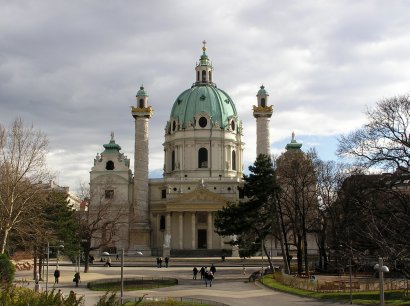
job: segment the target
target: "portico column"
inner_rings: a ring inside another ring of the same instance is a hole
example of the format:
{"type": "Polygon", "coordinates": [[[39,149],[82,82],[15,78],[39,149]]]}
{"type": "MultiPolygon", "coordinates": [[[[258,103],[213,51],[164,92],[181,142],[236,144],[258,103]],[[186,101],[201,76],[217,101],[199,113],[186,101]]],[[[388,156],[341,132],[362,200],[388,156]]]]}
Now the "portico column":
{"type": "Polygon", "coordinates": [[[180,212],[179,217],[179,249],[183,249],[183,212],[180,212]]]}
{"type": "Polygon", "coordinates": [[[166,217],[166,234],[168,241],[166,241],[166,244],[170,249],[171,245],[171,216],[171,212],[167,212],[166,217]]]}
{"type": "Polygon", "coordinates": [[[196,224],[195,216],[195,212],[192,212],[191,215],[191,226],[192,238],[191,243],[192,241],[192,246],[191,244],[192,249],[196,249],[196,231],[195,222],[196,224]]]}
{"type": "Polygon", "coordinates": [[[208,212],[207,221],[207,249],[212,249],[212,231],[213,227],[212,220],[212,212],[208,212]]]}

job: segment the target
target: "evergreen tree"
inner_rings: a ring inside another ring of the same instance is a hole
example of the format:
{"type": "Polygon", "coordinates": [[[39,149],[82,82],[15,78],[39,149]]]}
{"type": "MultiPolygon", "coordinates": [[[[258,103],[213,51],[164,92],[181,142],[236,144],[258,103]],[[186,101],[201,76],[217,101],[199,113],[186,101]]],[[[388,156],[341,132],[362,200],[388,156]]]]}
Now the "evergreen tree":
{"type": "Polygon", "coordinates": [[[273,271],[273,267],[270,255],[265,246],[265,237],[276,232],[276,206],[279,189],[276,183],[275,173],[272,162],[269,156],[260,154],[257,158],[254,164],[249,167],[250,175],[244,175],[244,193],[247,200],[237,203],[230,203],[216,214],[215,224],[216,232],[221,235],[226,236],[235,235],[235,240],[230,243],[238,246],[241,250],[241,255],[245,255],[249,256],[254,255],[261,247],[268,259],[270,267],[273,271]]]}

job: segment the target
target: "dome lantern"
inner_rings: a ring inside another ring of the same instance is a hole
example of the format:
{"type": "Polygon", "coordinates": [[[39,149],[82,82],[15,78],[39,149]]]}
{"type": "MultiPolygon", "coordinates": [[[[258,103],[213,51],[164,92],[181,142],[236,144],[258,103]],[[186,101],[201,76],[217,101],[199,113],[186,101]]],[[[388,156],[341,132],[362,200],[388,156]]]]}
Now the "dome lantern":
{"type": "Polygon", "coordinates": [[[207,48],[206,45],[207,43],[204,39],[203,44],[203,48],[202,46],[203,53],[200,58],[199,62],[196,66],[195,68],[196,74],[196,81],[194,85],[198,86],[205,85],[209,85],[209,84],[213,85],[212,80],[213,69],[212,64],[209,59],[207,54],[206,53],[207,48]]]}

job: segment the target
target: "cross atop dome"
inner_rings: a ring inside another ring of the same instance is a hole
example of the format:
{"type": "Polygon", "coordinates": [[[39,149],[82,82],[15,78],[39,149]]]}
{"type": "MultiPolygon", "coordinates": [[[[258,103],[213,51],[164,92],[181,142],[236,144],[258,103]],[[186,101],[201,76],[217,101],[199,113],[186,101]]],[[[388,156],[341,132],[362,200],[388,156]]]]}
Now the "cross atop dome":
{"type": "Polygon", "coordinates": [[[202,43],[203,43],[203,45],[202,49],[205,54],[206,49],[207,51],[206,45],[207,43],[205,39],[202,43]]]}

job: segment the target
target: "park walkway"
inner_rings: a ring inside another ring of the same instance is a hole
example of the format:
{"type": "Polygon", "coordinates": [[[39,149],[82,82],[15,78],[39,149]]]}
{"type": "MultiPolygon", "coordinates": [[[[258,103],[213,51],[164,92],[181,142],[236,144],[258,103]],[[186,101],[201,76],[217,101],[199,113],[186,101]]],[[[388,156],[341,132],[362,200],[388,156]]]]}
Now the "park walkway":
{"type": "MultiPolygon", "coordinates": [[[[260,284],[247,281],[248,276],[259,268],[255,267],[248,267],[244,276],[242,266],[220,266],[216,265],[217,269],[214,282],[212,287],[205,287],[205,283],[201,279],[192,280],[192,266],[179,266],[173,267],[171,262],[170,268],[145,267],[124,267],[124,278],[131,277],[157,277],[175,278],[179,280],[179,285],[150,290],[128,291],[124,293],[124,297],[134,299],[146,294],[147,297],[181,297],[210,300],[234,306],[248,305],[257,306],[275,305],[282,306],[295,306],[299,305],[318,306],[331,305],[335,306],[344,304],[319,301],[282,293],[266,288],[260,284]]],[[[101,265],[91,266],[89,273],[81,273],[81,283],[77,289],[73,280],[75,267],[68,263],[60,265],[61,276],[59,284],[54,287],[54,266],[49,267],[49,289],[61,290],[64,295],[68,295],[71,290],[78,295],[85,297],[85,306],[93,306],[104,293],[90,290],[86,287],[88,282],[107,278],[120,278],[120,266],[114,262],[113,267],[105,267],[101,265]]],[[[25,285],[33,288],[32,271],[16,271],[16,281],[25,280],[31,282],[25,285]]],[[[41,281],[40,290],[45,290],[45,283],[41,281]]]]}

